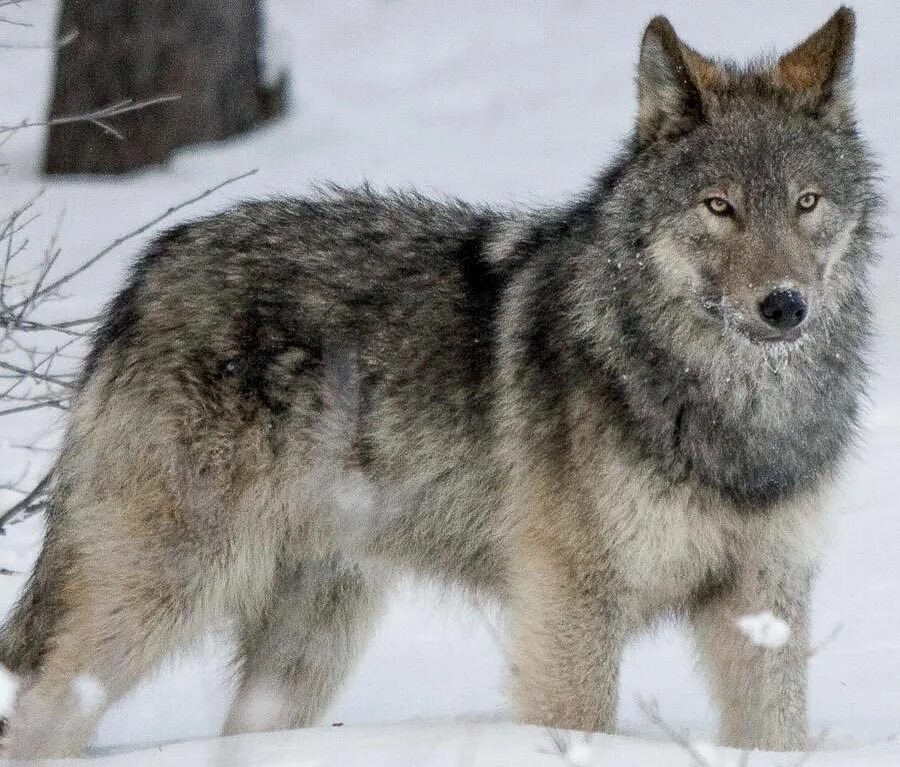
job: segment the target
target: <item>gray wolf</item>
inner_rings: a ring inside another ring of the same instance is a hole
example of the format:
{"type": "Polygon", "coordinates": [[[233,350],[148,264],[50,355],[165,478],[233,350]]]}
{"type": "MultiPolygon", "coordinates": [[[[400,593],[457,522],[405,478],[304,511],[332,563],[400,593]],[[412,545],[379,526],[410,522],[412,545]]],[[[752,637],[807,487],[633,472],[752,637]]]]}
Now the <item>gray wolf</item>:
{"type": "Polygon", "coordinates": [[[873,258],[878,202],[873,161],[855,126],[850,78],[855,16],[844,7],[806,41],[779,58],[743,66],[708,59],[682,42],[664,17],[651,20],[640,47],[636,128],[613,163],[570,205],[548,210],[502,210],[399,193],[333,189],[310,198],[257,201],[170,230],[148,247],[106,314],[87,359],[58,464],[42,553],[22,598],[1,631],[0,660],[24,680],[5,740],[9,756],[68,755],[83,749],[101,712],[77,706],[77,679],[92,678],[112,701],[213,621],[236,625],[239,685],[227,732],[297,727],[315,722],[346,675],[376,620],[395,574],[407,571],[496,599],[504,607],[510,638],[510,695],[521,720],[578,730],[613,731],[621,650],[631,638],[668,616],[689,620],[721,715],[721,740],[731,746],[794,750],[804,747],[810,586],[823,525],[823,505],[853,438],[866,377],[867,267],[873,258]],[[792,628],[789,642],[775,649],[757,647],[736,629],[737,618],[769,609],[792,628]]]}

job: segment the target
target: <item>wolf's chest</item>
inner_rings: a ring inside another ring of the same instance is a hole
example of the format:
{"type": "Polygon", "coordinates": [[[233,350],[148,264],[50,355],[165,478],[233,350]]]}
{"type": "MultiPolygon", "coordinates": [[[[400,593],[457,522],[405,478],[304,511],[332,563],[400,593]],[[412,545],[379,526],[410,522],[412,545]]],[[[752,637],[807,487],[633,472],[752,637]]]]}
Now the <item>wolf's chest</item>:
{"type": "Polygon", "coordinates": [[[605,479],[615,478],[615,482],[601,482],[595,488],[594,503],[601,531],[600,542],[622,588],[634,596],[634,607],[642,614],[651,615],[661,610],[682,609],[710,586],[727,580],[745,532],[740,520],[722,509],[715,509],[697,500],[696,494],[686,487],[662,487],[657,479],[634,464],[627,466],[614,461],[608,463],[602,475],[605,479]]]}

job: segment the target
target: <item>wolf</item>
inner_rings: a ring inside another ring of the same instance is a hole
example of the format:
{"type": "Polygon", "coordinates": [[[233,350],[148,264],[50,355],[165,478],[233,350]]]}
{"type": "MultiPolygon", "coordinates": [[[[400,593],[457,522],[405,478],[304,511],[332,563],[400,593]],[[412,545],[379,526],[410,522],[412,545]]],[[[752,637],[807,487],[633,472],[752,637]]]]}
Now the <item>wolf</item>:
{"type": "Polygon", "coordinates": [[[615,730],[620,657],[627,642],[662,619],[688,620],[721,717],[721,742],[740,748],[804,748],[810,589],[823,536],[826,501],[857,430],[870,325],[866,280],[877,242],[877,167],[856,126],[851,89],[854,14],[843,7],[813,35],[783,56],[742,65],[706,58],[682,41],[663,16],[648,23],[639,52],[636,125],[612,164],[573,202],[548,210],[501,209],[396,192],[334,188],[306,198],[253,201],[170,230],[148,246],[107,311],[87,356],[56,469],[43,548],[26,588],[0,633],[0,661],[23,680],[4,743],[11,757],[72,755],[87,746],[103,706],[78,706],[83,679],[101,684],[108,705],[207,626],[225,621],[235,625],[238,689],[225,729],[229,733],[309,726],[321,715],[364,646],[397,574],[410,572],[499,602],[509,634],[510,696],[524,722],[587,731],[615,730]],[[768,610],[789,625],[790,637],[776,649],[756,646],[735,626],[739,617],[768,610]]]}

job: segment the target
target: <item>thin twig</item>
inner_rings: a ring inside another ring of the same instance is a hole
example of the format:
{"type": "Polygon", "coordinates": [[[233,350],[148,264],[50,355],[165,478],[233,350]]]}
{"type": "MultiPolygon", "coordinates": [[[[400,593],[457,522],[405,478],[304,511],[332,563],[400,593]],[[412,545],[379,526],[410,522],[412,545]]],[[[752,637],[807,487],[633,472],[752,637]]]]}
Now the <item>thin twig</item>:
{"type": "Polygon", "coordinates": [[[661,715],[657,700],[649,700],[639,697],[637,702],[639,707],[648,720],[656,726],[673,742],[679,746],[690,755],[698,767],[714,767],[696,748],[694,744],[682,733],[670,726],[661,715]]]}
{"type": "Polygon", "coordinates": [[[73,115],[57,117],[42,121],[31,121],[25,120],[15,125],[0,126],[0,134],[27,128],[46,126],[53,126],[81,122],[91,122],[96,123],[113,117],[147,108],[156,105],[180,99],[180,95],[175,94],[156,97],[136,102],[130,99],[123,100],[92,111],[73,115]]]}
{"type": "Polygon", "coordinates": [[[552,748],[551,753],[556,756],[563,758],[565,757],[570,745],[570,738],[568,733],[557,729],[547,727],[545,732],[551,744],[552,748]]]}
{"type": "Polygon", "coordinates": [[[27,495],[21,499],[7,510],[0,517],[0,531],[2,531],[5,525],[21,513],[25,513],[29,508],[33,507],[46,492],[52,479],[53,473],[52,467],[27,495]]]}
{"type": "Polygon", "coordinates": [[[822,651],[826,647],[834,641],[843,629],[843,624],[838,622],[825,637],[807,651],[807,657],[811,658],[822,651]]]}
{"type": "Polygon", "coordinates": [[[68,408],[65,400],[55,399],[45,399],[36,401],[29,404],[0,410],[0,416],[3,416],[45,408],[54,408],[63,410],[67,410],[68,408]]]}
{"type": "Polygon", "coordinates": [[[20,320],[24,318],[32,303],[34,295],[40,295],[40,291],[45,281],[60,255],[61,251],[56,245],[58,241],[63,217],[63,213],[61,213],[51,236],[50,242],[45,251],[45,255],[40,272],[31,289],[31,294],[29,298],[19,311],[16,319],[20,320]]]}
{"type": "Polygon", "coordinates": [[[70,330],[75,326],[89,324],[97,321],[97,317],[62,322],[58,323],[52,322],[47,323],[34,320],[0,317],[0,327],[5,329],[26,332],[55,332],[76,337],[89,337],[89,332],[70,330]]]}
{"type": "MultiPolygon", "coordinates": [[[[0,359],[0,368],[10,374],[0,376],[12,381],[5,391],[0,391],[0,402],[10,406],[0,410],[0,416],[33,411],[43,408],[68,410],[70,394],[76,386],[74,374],[58,371],[62,363],[75,358],[64,353],[67,348],[88,335],[89,326],[98,320],[99,316],[57,321],[43,321],[32,316],[48,298],[59,299],[59,289],[128,241],[140,235],[182,209],[211,195],[226,186],[255,174],[254,170],[230,177],[171,207],[142,225],[119,237],[75,268],[54,279],[49,279],[60,255],[54,238],[46,248],[43,260],[28,280],[28,288],[15,304],[10,302],[10,287],[18,281],[11,277],[10,262],[22,248],[12,241],[27,222],[26,215],[35,199],[27,201],[0,223],[0,242],[6,237],[5,255],[0,256],[0,342],[24,357],[24,361],[8,362],[0,359]],[[24,341],[26,332],[33,335],[40,332],[59,333],[69,338],[47,351],[24,341]]],[[[38,512],[47,505],[47,490],[53,474],[53,468],[29,491],[16,487],[25,496],[0,515],[0,529],[14,518],[38,512]]]]}
{"type": "Polygon", "coordinates": [[[21,27],[28,28],[33,27],[33,23],[11,19],[4,16],[0,16],[0,24],[4,24],[21,27]]]}
{"type": "Polygon", "coordinates": [[[49,383],[66,388],[74,388],[74,384],[54,375],[43,374],[34,369],[26,369],[0,360],[0,368],[7,370],[27,378],[31,378],[49,383]]]}
{"type": "MultiPolygon", "coordinates": [[[[193,197],[169,208],[161,214],[137,228],[118,238],[104,248],[80,266],[43,288],[38,295],[44,295],[53,291],[82,273],[127,241],[138,236],[178,211],[211,195],[223,187],[258,173],[256,168],[246,172],[229,178],[207,189],[193,197]]],[[[17,311],[22,305],[22,303],[9,307],[13,311],[17,311]]]]}

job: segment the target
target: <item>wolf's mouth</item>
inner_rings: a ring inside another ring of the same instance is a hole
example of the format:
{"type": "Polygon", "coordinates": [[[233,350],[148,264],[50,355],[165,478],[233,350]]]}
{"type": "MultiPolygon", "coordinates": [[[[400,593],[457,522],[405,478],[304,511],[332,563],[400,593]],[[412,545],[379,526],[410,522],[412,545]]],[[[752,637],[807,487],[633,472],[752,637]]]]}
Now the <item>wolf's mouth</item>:
{"type": "Polygon", "coordinates": [[[752,342],[760,344],[791,343],[798,341],[804,334],[804,330],[797,328],[783,331],[767,332],[760,332],[754,328],[745,328],[741,328],[741,332],[752,342]]]}
{"type": "Polygon", "coordinates": [[[806,325],[791,328],[777,329],[760,322],[749,319],[739,310],[730,305],[722,296],[715,298],[708,295],[700,301],[706,314],[752,343],[765,346],[780,343],[790,344],[798,341],[805,335],[806,325]]]}

